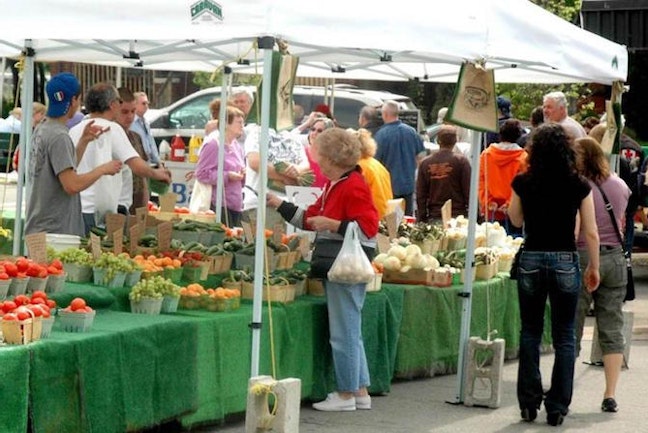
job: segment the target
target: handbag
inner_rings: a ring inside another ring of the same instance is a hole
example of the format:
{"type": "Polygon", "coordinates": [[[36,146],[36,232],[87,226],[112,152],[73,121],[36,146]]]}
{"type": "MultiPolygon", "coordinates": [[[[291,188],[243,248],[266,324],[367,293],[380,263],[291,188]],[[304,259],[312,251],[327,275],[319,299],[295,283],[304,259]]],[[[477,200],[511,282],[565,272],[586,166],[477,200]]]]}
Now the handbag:
{"type": "Polygon", "coordinates": [[[190,213],[194,214],[206,211],[210,209],[212,197],[212,185],[203,183],[196,179],[194,183],[189,204],[190,213]]]}
{"type": "Polygon", "coordinates": [[[615,231],[623,249],[624,255],[626,262],[627,277],[626,294],[624,300],[625,301],[635,300],[635,292],[633,275],[632,264],[629,251],[627,251],[614,215],[612,206],[600,185],[596,184],[605,202],[605,207],[609,214],[615,231]]]}
{"type": "Polygon", "coordinates": [[[347,228],[342,246],[333,264],[327,274],[328,280],[335,283],[352,284],[367,283],[375,277],[375,272],[367,256],[363,250],[359,238],[358,227],[355,222],[349,222],[347,228]]]}

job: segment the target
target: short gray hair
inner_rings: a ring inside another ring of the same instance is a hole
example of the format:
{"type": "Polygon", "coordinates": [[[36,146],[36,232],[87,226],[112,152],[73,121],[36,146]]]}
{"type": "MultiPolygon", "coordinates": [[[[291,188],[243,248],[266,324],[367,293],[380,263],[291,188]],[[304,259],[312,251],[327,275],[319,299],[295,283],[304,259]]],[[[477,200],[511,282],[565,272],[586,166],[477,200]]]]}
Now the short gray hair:
{"type": "Polygon", "coordinates": [[[567,101],[566,97],[564,93],[560,91],[554,91],[544,95],[543,99],[543,103],[550,99],[555,101],[559,106],[567,108],[567,101]]]}
{"type": "Polygon", "coordinates": [[[388,100],[383,103],[382,110],[391,115],[396,116],[399,114],[399,103],[393,100],[388,100]]]}
{"type": "Polygon", "coordinates": [[[254,100],[254,98],[253,93],[246,88],[242,87],[236,87],[238,88],[233,88],[230,94],[230,99],[232,99],[239,95],[244,94],[247,96],[250,104],[253,104],[254,100]]]}
{"type": "Polygon", "coordinates": [[[96,84],[90,88],[86,96],[85,104],[87,110],[91,113],[102,113],[110,110],[110,104],[116,100],[120,102],[120,96],[115,86],[109,83],[104,82],[96,84]]]}

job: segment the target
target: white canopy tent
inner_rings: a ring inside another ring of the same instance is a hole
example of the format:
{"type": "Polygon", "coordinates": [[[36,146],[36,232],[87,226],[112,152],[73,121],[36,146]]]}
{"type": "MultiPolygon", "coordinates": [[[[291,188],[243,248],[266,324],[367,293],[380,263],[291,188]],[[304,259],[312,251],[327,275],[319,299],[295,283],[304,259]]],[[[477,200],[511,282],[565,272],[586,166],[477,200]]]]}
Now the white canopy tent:
{"type": "MultiPolygon", "coordinates": [[[[273,39],[261,53],[254,48],[258,37],[269,36],[286,40],[290,53],[301,57],[297,75],[373,79],[412,79],[455,82],[462,62],[481,62],[494,69],[497,82],[596,82],[607,84],[627,79],[628,57],[626,48],[570,24],[525,0],[458,0],[442,3],[403,0],[386,10],[367,0],[355,1],[331,0],[324,4],[290,0],[161,0],[154,3],[115,0],[86,3],[75,0],[23,0],[2,11],[0,27],[10,30],[11,39],[0,39],[0,56],[16,58],[25,54],[23,107],[29,111],[31,104],[31,69],[34,61],[66,61],[173,70],[212,70],[224,63],[231,64],[241,59],[259,63],[268,61],[273,39]]],[[[258,349],[260,335],[263,244],[257,243],[253,329],[252,375],[258,374],[258,349]]],[[[463,363],[471,315],[471,283],[466,283],[462,294],[464,298],[457,400],[463,400],[463,363]]],[[[470,205],[467,261],[474,258],[474,238],[477,215],[477,199],[474,193],[470,205]]],[[[261,161],[266,161],[268,116],[262,114],[261,161]]],[[[30,120],[24,122],[20,145],[23,156],[31,131],[30,120]]],[[[266,209],[259,207],[256,232],[262,232],[266,209]]],[[[478,152],[473,152],[473,173],[478,172],[478,152]]],[[[269,113],[269,98],[266,94],[262,113],[269,113]]],[[[15,227],[20,227],[20,195],[15,227]]],[[[262,162],[261,177],[267,178],[267,167],[262,162]]],[[[472,180],[473,191],[477,191],[477,178],[475,173],[472,180]]],[[[20,181],[24,172],[24,161],[20,161],[20,181]]],[[[470,282],[472,269],[468,266],[466,280],[470,282]]],[[[270,68],[266,68],[263,78],[269,80],[270,68]]],[[[264,184],[258,194],[265,196],[264,184]]]]}

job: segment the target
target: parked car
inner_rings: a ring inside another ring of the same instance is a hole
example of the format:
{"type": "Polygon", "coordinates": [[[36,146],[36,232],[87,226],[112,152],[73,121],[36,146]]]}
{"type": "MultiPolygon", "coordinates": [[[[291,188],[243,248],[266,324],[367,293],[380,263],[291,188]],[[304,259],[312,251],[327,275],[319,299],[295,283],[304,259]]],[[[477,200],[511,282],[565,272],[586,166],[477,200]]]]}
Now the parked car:
{"type": "MultiPolygon", "coordinates": [[[[337,85],[334,89],[314,86],[295,86],[293,93],[294,104],[302,106],[307,116],[318,104],[326,103],[333,108],[334,115],[340,126],[346,128],[351,127],[358,128],[358,116],[361,108],[366,105],[380,107],[385,100],[394,100],[400,103],[400,116],[402,120],[419,130],[423,130],[418,109],[409,97],[384,91],[358,89],[347,85],[337,85]],[[334,98],[331,103],[331,98],[334,93],[334,98]]],[[[215,98],[220,97],[220,87],[212,87],[195,92],[162,109],[149,109],[145,116],[150,122],[153,135],[158,143],[163,139],[169,140],[178,133],[187,142],[192,135],[204,136],[204,126],[210,118],[209,103],[215,98]]],[[[250,86],[249,91],[255,92],[255,88],[250,86]]]]}

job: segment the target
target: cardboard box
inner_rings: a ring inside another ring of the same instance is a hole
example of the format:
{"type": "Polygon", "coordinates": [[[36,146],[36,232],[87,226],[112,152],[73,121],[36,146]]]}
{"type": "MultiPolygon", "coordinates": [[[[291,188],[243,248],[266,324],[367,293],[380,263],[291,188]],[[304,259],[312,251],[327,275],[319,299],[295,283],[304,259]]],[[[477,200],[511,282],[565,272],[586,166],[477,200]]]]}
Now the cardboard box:
{"type": "Polygon", "coordinates": [[[428,271],[417,269],[412,269],[406,272],[394,271],[385,269],[383,274],[382,281],[386,283],[408,284],[417,285],[425,285],[432,286],[434,283],[434,270],[428,270],[428,271]]]}

